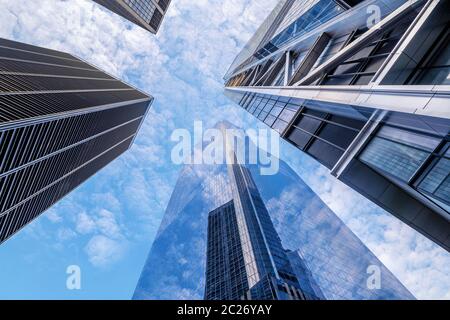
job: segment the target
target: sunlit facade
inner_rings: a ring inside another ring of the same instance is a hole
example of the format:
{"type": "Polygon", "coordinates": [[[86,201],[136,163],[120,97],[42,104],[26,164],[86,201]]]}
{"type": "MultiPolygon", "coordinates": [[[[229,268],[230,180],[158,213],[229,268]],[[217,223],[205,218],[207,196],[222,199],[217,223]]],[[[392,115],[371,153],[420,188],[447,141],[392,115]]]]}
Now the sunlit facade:
{"type": "Polygon", "coordinates": [[[317,300],[323,297],[313,290],[312,279],[305,281],[299,282],[286,252],[274,227],[269,214],[250,173],[246,167],[238,164],[232,164],[228,168],[234,195],[233,199],[224,205],[211,211],[208,216],[207,245],[207,254],[205,300],[236,300],[240,299],[257,300],[317,300]]]}
{"type": "Polygon", "coordinates": [[[256,48],[252,51],[244,49],[238,65],[233,65],[225,76],[226,94],[243,108],[268,126],[279,132],[281,137],[328,168],[332,175],[444,248],[450,251],[450,96],[448,91],[449,79],[449,16],[450,2],[445,0],[388,1],[382,0],[348,1],[279,1],[284,10],[275,9],[276,18],[271,19],[272,28],[265,28],[268,36],[251,39],[245,48],[256,48]]]}
{"type": "Polygon", "coordinates": [[[334,299],[415,299],[407,289],[336,215],[325,204],[287,164],[281,161],[279,173],[270,176],[262,175],[257,165],[234,164],[230,165],[187,165],[182,169],[168,205],[166,212],[149,254],[134,294],[134,299],[334,299]],[[370,267],[379,270],[380,288],[373,288],[368,285],[370,267]]]}

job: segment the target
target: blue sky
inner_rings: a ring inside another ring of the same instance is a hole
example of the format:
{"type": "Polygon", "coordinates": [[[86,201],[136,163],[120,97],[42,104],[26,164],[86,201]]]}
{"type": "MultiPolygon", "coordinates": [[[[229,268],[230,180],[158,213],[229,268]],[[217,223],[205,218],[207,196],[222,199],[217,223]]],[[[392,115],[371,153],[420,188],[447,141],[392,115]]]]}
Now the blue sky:
{"type": "MultiPolygon", "coordinates": [[[[0,247],[0,298],[130,299],[175,183],[180,166],[173,165],[169,158],[172,145],[169,140],[172,130],[179,128],[193,129],[194,120],[204,120],[204,127],[213,127],[217,121],[225,119],[242,128],[263,126],[223,96],[222,77],[236,55],[277,1],[273,0],[173,0],[163,25],[156,37],[103,9],[89,0],[58,1],[54,0],[0,0],[0,36],[72,53],[153,95],[156,100],[132,149],[99,173],[0,247]],[[70,291],[66,289],[66,267],[73,264],[81,266],[82,275],[82,291],[70,291]]],[[[421,298],[450,298],[450,255],[331,177],[325,169],[283,142],[281,155],[319,195],[350,227],[415,296],[421,298]]]]}

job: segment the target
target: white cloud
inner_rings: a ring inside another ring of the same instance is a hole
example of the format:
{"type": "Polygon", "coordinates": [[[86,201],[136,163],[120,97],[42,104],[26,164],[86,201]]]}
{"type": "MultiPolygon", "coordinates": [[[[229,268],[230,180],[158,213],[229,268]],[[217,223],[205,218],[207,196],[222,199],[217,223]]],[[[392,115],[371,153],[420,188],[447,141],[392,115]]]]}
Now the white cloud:
{"type": "Polygon", "coordinates": [[[62,218],[55,210],[52,209],[46,212],[46,218],[52,222],[53,223],[58,223],[62,222],[63,219],[62,218]]]}
{"type": "Polygon", "coordinates": [[[123,237],[122,233],[113,213],[107,210],[103,209],[98,213],[98,217],[96,219],[96,225],[100,233],[112,239],[122,239],[123,237]]]}
{"type": "Polygon", "coordinates": [[[85,248],[85,252],[88,254],[89,260],[94,266],[99,267],[106,267],[117,261],[121,259],[127,245],[122,241],[118,240],[114,240],[102,235],[98,235],[91,238],[85,248]]]}
{"type": "MultiPolygon", "coordinates": [[[[72,53],[103,69],[130,82],[156,97],[156,101],[144,124],[133,148],[90,180],[87,188],[74,193],[45,215],[53,223],[65,223],[82,236],[91,237],[87,244],[81,240],[90,261],[97,266],[104,266],[117,261],[126,254],[126,241],[149,241],[155,233],[174,184],[177,170],[170,161],[168,138],[172,129],[192,126],[194,119],[203,119],[210,128],[219,120],[226,119],[238,126],[246,128],[257,123],[250,116],[224,99],[222,95],[222,77],[234,58],[277,0],[242,1],[238,0],[181,0],[173,1],[158,36],[154,36],[87,0],[57,1],[53,0],[25,1],[0,0],[0,36],[72,53]]],[[[449,255],[425,239],[360,197],[354,195],[340,182],[330,180],[328,172],[313,166],[305,166],[302,175],[322,198],[410,289],[419,297],[449,297],[449,255]]],[[[66,230],[50,235],[43,227],[34,222],[28,233],[52,243],[54,237],[69,237],[73,234],[66,230]]],[[[303,165],[297,151],[293,158],[303,165]]],[[[180,291],[180,296],[189,296],[189,292],[180,291]]]]}
{"type": "Polygon", "coordinates": [[[65,241],[70,240],[76,237],[78,235],[71,229],[67,228],[63,227],[64,228],[59,228],[57,232],[57,236],[60,241],[65,241]]]}
{"type": "Polygon", "coordinates": [[[82,234],[87,234],[93,232],[96,228],[94,220],[85,212],[82,212],[78,214],[75,227],[77,232],[81,233],[82,234]]]}

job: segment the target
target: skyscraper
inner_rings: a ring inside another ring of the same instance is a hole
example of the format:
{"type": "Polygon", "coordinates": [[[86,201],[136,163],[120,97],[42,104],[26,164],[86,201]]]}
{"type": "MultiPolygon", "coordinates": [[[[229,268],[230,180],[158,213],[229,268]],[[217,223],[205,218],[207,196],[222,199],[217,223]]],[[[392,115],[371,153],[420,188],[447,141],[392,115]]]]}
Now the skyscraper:
{"type": "Polygon", "coordinates": [[[281,161],[279,173],[271,176],[261,175],[259,166],[246,164],[187,165],[182,169],[137,285],[133,299],[351,299],[410,299],[414,298],[402,284],[300,178],[287,164],[281,161]],[[369,267],[378,268],[381,281],[380,288],[370,288],[367,283],[369,267]]]}
{"type": "Polygon", "coordinates": [[[157,33],[162,22],[171,0],[93,0],[97,3],[137,25],[155,34],[157,33]]]}
{"type": "Polygon", "coordinates": [[[450,251],[450,96],[447,89],[449,82],[449,16],[450,2],[446,0],[426,1],[422,0],[406,1],[367,0],[363,1],[336,0],[296,1],[282,0],[257,33],[265,33],[253,37],[236,59],[225,76],[226,94],[243,108],[270,127],[278,131],[283,138],[327,167],[333,175],[361,194],[444,248],[450,251]]]}
{"type": "Polygon", "coordinates": [[[0,39],[0,242],[3,242],[55,203],[128,149],[131,145],[151,103],[153,98],[133,88],[73,56],[69,54],[4,39],[0,39]]]}
{"type": "Polygon", "coordinates": [[[236,201],[232,200],[209,213],[208,220],[207,260],[206,271],[205,300],[235,300],[239,299],[260,300],[294,300],[317,299],[321,298],[310,283],[311,279],[300,283],[292,267],[286,251],[282,247],[281,241],[273,225],[270,216],[248,169],[238,164],[232,164],[229,169],[234,181],[234,192],[236,201]]]}

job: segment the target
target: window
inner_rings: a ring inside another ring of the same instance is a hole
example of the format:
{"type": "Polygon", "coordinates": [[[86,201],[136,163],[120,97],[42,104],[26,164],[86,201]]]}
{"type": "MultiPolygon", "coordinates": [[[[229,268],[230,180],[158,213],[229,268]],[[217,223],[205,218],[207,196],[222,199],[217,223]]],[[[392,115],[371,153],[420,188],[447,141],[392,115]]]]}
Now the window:
{"type": "Polygon", "coordinates": [[[420,192],[445,210],[450,212],[450,139],[448,135],[444,138],[406,130],[386,125],[379,130],[379,131],[360,156],[360,160],[369,166],[379,170],[385,173],[389,176],[394,177],[420,192]]]}
{"type": "Polygon", "coordinates": [[[300,102],[297,104],[292,103],[290,98],[265,95],[261,94],[249,94],[242,97],[240,105],[260,120],[264,122],[269,126],[280,133],[281,133],[285,130],[289,123],[295,115],[296,111],[300,108],[300,102]]]}
{"type": "Polygon", "coordinates": [[[450,33],[449,29],[450,25],[447,25],[446,29],[442,35],[438,39],[429,55],[427,55],[427,59],[418,67],[410,81],[411,84],[422,85],[450,85],[450,33]]]}
{"type": "Polygon", "coordinates": [[[362,161],[406,182],[410,180],[427,158],[440,143],[440,139],[388,126],[383,126],[376,136],[365,149],[360,158],[362,161]]]}
{"type": "MultiPolygon", "coordinates": [[[[390,53],[394,48],[405,31],[410,24],[410,20],[414,17],[409,16],[392,30],[386,32],[363,48],[358,51],[350,58],[343,62],[332,71],[325,75],[320,83],[323,85],[368,85],[372,79],[390,53]]],[[[363,35],[366,30],[362,29],[355,33],[349,41],[350,42],[363,35]]]]}
{"type": "Polygon", "coordinates": [[[308,102],[298,117],[289,132],[288,139],[299,148],[312,156],[328,168],[332,168],[342,155],[354,139],[367,120],[358,119],[348,116],[340,116],[325,112],[321,112],[307,108],[313,106],[308,102]]]}
{"type": "Polygon", "coordinates": [[[426,174],[424,178],[418,184],[418,190],[424,194],[438,201],[441,206],[445,209],[450,212],[450,143],[446,143],[444,148],[442,154],[434,156],[434,160],[430,166],[430,170],[426,174]]]}

